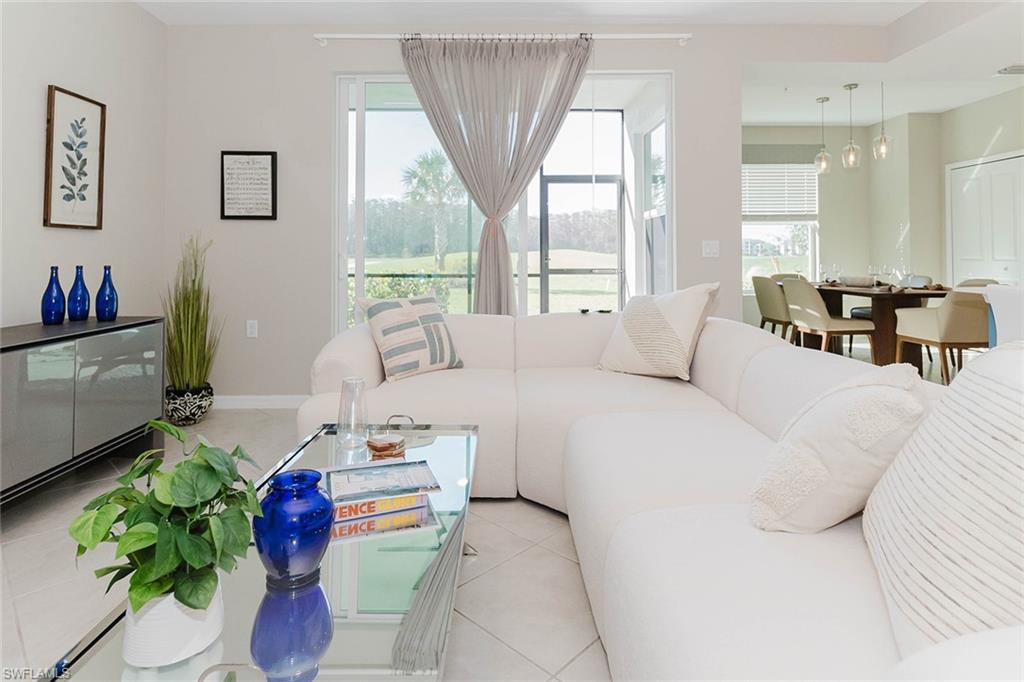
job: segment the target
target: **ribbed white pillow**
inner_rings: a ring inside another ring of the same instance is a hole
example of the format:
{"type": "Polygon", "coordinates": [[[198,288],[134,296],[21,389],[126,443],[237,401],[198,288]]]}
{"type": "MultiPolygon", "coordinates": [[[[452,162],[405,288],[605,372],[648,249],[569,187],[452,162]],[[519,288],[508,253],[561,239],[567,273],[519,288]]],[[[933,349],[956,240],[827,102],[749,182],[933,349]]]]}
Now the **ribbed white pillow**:
{"type": "Polygon", "coordinates": [[[992,350],[968,363],[905,446],[869,498],[864,515],[864,533],[881,581],[898,647],[903,657],[945,640],[973,632],[1024,624],[1024,342],[1014,342],[992,350]]]}
{"type": "Polygon", "coordinates": [[[632,374],[661,377],[674,377],[688,381],[690,363],[707,316],[719,288],[719,283],[702,284],[656,296],[636,296],[630,299],[619,318],[599,363],[601,369],[632,374]]]}
{"type": "Polygon", "coordinates": [[[769,456],[766,469],[752,494],[751,518],[755,525],[764,530],[815,533],[830,527],[861,511],[873,488],[924,417],[927,403],[921,380],[913,366],[901,364],[871,369],[819,396],[794,417],[769,456]]]}

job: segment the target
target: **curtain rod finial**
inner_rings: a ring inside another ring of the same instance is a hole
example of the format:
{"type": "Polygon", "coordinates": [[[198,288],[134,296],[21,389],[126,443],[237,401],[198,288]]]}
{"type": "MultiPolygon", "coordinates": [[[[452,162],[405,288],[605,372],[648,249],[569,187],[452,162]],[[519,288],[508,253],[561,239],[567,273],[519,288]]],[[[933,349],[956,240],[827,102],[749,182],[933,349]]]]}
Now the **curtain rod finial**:
{"type": "Polygon", "coordinates": [[[321,48],[326,47],[328,43],[327,39],[319,36],[314,36],[315,39],[321,48]]]}

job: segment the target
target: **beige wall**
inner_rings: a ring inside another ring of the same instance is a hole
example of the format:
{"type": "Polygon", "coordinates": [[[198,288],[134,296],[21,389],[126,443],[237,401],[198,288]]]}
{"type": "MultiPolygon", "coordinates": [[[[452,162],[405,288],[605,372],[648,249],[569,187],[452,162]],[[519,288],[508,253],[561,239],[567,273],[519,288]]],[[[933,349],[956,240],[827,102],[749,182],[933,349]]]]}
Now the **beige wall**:
{"type": "Polygon", "coordinates": [[[941,113],[941,160],[943,164],[974,159],[1024,149],[1024,87],[941,113]]]}
{"type": "Polygon", "coordinates": [[[166,27],[133,3],[88,4],[4,3],[2,7],[3,156],[2,265],[2,325],[39,321],[41,296],[47,281],[49,265],[59,265],[65,293],[72,286],[75,264],[84,265],[90,293],[96,295],[104,264],[112,265],[122,315],[159,313],[159,294],[163,286],[161,236],[163,215],[164,63],[166,27]],[[98,231],[42,227],[47,85],[56,84],[107,104],[103,229],[98,231]]]}
{"type": "MultiPolygon", "coordinates": [[[[319,48],[310,35],[316,31],[381,32],[371,27],[287,26],[213,27],[169,27],[168,31],[165,272],[171,272],[179,243],[196,230],[214,241],[208,260],[217,309],[228,318],[212,381],[219,394],[296,394],[308,392],[308,367],[331,333],[332,251],[331,217],[335,73],[384,74],[403,72],[398,46],[394,41],[348,41],[319,48]],[[279,219],[275,221],[219,221],[218,216],[218,163],[220,149],[271,149],[279,152],[279,219]],[[260,319],[259,339],[244,338],[245,319],[260,319]]],[[[594,71],[661,71],[674,76],[677,285],[720,280],[722,287],[715,314],[737,318],[741,316],[739,167],[741,156],[740,95],[742,62],[749,60],[882,60],[888,52],[884,38],[870,27],[814,28],[817,43],[806,42],[808,29],[799,27],[700,27],[700,35],[683,48],[673,41],[598,41],[591,67],[594,71]],[[719,240],[721,258],[701,258],[701,241],[719,240]]],[[[571,31],[571,26],[507,26],[508,31],[571,31]]],[[[658,32],[686,30],[683,26],[635,27],[658,32]]],[[[482,30],[473,26],[452,26],[451,30],[482,30]]]]}

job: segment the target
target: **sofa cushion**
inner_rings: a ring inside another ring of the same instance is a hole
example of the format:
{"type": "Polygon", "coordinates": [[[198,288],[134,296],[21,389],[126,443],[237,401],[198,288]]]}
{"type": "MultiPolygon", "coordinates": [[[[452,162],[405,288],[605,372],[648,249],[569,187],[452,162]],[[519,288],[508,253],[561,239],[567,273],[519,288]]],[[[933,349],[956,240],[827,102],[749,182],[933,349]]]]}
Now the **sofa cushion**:
{"type": "Polygon", "coordinates": [[[747,504],[674,507],[633,515],[620,524],[609,544],[604,592],[604,644],[614,680],[810,680],[873,679],[898,659],[881,592],[861,531],[859,517],[815,535],[765,533],[750,525],[747,504]]]}
{"type": "Polygon", "coordinates": [[[620,316],[601,358],[599,366],[606,370],[649,376],[670,377],[688,380],[691,359],[710,307],[718,291],[718,283],[696,285],[688,288],[659,295],[635,296],[631,298],[620,316]]]}
{"type": "Polygon", "coordinates": [[[723,318],[709,317],[706,321],[698,341],[690,369],[690,382],[722,403],[726,408],[735,411],[742,376],[753,356],[766,348],[786,347],[786,342],[781,338],[751,325],[723,318]]]}
{"type": "Polygon", "coordinates": [[[998,347],[967,364],[896,458],[871,495],[865,511],[865,532],[885,593],[901,654],[905,657],[942,640],[987,629],[1024,624],[1024,466],[1024,341],[998,347]]]}
{"type": "MultiPolygon", "coordinates": [[[[389,416],[396,414],[409,414],[419,423],[454,425],[467,424],[480,427],[474,475],[471,492],[474,497],[514,497],[516,493],[515,448],[516,396],[514,372],[507,370],[481,369],[463,369],[458,371],[429,373],[390,383],[386,383],[366,392],[368,416],[371,423],[384,423],[389,416]]],[[[336,421],[339,398],[338,392],[314,395],[300,407],[298,418],[300,433],[305,435],[322,424],[336,421]]]]}
{"type": "Polygon", "coordinates": [[[874,365],[831,353],[784,344],[757,352],[747,364],[741,380],[735,411],[744,419],[775,441],[779,440],[785,427],[802,408],[828,389],[872,369],[874,365]]]}
{"type": "Polygon", "coordinates": [[[605,314],[591,312],[586,314],[578,313],[556,313],[515,318],[515,364],[517,369],[555,367],[596,367],[619,316],[617,313],[605,314]]]}
{"type": "Polygon", "coordinates": [[[565,495],[572,532],[594,618],[600,632],[603,626],[604,564],[609,541],[621,521],[641,511],[681,505],[745,501],[773,443],[730,411],[701,409],[689,411],[666,411],[596,415],[577,419],[570,428],[565,448],[565,495]]]}
{"type": "Polygon", "coordinates": [[[752,494],[752,521],[763,530],[816,533],[861,512],[872,490],[924,416],[927,404],[916,369],[906,363],[875,368],[825,392],[798,414],[773,449],[766,468],[752,494]]]}
{"type": "Polygon", "coordinates": [[[563,457],[566,435],[573,421],[582,416],[615,412],[634,412],[655,410],[698,409],[725,410],[719,403],[688,383],[675,379],[647,377],[608,372],[586,367],[563,367],[561,368],[521,369],[516,372],[518,409],[516,470],[519,490],[524,497],[558,510],[565,511],[563,487],[563,457]]]}
{"type": "Polygon", "coordinates": [[[973,633],[950,639],[925,649],[905,659],[883,675],[882,679],[893,681],[950,682],[967,680],[1006,681],[1018,682],[1024,678],[1024,626],[1016,626],[973,633]]]}

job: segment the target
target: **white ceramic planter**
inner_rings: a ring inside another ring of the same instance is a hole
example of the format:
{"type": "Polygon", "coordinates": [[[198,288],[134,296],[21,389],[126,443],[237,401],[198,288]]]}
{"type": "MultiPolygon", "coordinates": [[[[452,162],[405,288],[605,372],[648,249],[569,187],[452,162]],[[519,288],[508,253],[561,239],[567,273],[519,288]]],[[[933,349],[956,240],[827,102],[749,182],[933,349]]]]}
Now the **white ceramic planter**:
{"type": "Polygon", "coordinates": [[[164,666],[174,664],[198,653],[209,646],[221,633],[224,623],[224,610],[220,579],[217,590],[207,610],[192,609],[178,602],[171,593],[148,602],[137,614],[129,606],[125,618],[126,624],[123,641],[122,653],[124,661],[130,665],[143,668],[164,666]]]}

